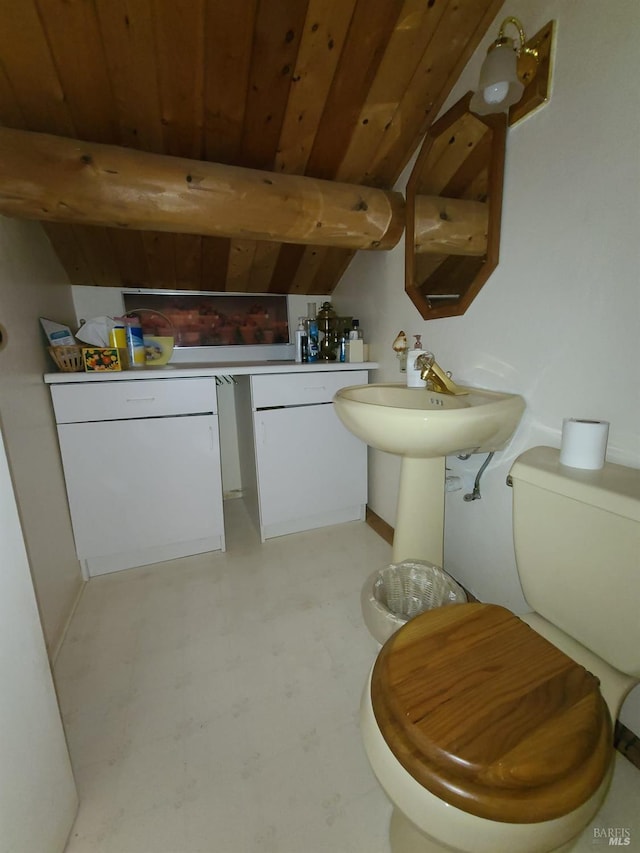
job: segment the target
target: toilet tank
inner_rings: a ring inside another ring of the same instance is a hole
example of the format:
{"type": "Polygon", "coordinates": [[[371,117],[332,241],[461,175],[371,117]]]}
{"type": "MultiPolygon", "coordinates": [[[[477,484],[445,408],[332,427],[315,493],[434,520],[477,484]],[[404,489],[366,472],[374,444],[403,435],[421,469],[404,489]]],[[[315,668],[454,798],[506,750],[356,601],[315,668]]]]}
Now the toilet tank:
{"type": "Polygon", "coordinates": [[[533,610],[584,645],[621,672],[640,679],[640,470],[610,463],[597,471],[577,469],[559,464],[559,450],[538,446],[522,454],[512,465],[514,542],[519,575],[526,600],[533,610]]]}

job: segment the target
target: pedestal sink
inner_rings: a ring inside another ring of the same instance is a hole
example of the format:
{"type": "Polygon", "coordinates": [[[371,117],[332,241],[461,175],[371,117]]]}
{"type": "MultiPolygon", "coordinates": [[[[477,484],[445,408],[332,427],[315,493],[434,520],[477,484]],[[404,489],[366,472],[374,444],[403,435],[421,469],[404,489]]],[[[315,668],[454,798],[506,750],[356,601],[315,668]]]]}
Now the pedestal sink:
{"type": "Polygon", "coordinates": [[[338,416],[350,431],[371,446],[402,457],[400,481],[393,548],[393,562],[411,558],[428,560],[441,567],[443,560],[444,500],[445,457],[449,455],[488,452],[502,449],[513,434],[525,409],[524,399],[518,395],[467,387],[468,394],[456,396],[434,392],[424,388],[410,388],[398,383],[375,384],[351,386],[339,390],[333,400],[338,416]]]}

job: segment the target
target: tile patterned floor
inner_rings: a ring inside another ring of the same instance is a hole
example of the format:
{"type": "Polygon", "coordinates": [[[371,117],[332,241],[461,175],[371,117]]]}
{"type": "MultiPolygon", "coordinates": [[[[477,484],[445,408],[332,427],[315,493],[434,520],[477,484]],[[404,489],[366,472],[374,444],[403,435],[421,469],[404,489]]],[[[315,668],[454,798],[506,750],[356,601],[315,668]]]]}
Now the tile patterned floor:
{"type": "MultiPolygon", "coordinates": [[[[358,698],[377,648],[361,622],[359,592],[367,573],[390,562],[390,547],[364,524],[355,523],[272,540],[261,546],[238,500],[226,503],[228,553],[194,557],[92,579],[84,593],[59,656],[55,676],[82,806],[65,853],[388,853],[387,833],[390,807],[372,775],[361,748],[357,724],[358,698]]],[[[634,816],[640,797],[640,773],[622,759],[611,797],[595,826],[631,829],[631,849],[640,850],[640,826],[634,816]]],[[[590,827],[575,851],[585,853],[601,843],[590,827]]]]}

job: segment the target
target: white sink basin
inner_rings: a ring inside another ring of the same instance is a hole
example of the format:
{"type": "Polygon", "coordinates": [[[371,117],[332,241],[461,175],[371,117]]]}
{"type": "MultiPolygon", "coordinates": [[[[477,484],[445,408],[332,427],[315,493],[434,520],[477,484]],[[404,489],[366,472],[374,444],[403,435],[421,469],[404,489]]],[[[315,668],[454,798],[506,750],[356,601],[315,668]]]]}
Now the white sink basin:
{"type": "Polygon", "coordinates": [[[392,558],[394,563],[406,559],[422,559],[443,566],[445,455],[494,451],[504,446],[516,429],[525,407],[524,400],[517,395],[467,387],[465,394],[458,396],[433,392],[423,388],[410,388],[398,383],[347,386],[336,393],[333,400],[338,415],[348,429],[371,446],[402,457],[392,558]]]}
{"type": "Polygon", "coordinates": [[[334,402],[338,415],[348,429],[372,447],[405,457],[426,459],[473,452],[483,453],[501,449],[514,433],[524,411],[525,401],[518,395],[466,387],[469,393],[461,396],[438,393],[422,388],[410,388],[398,383],[384,383],[346,387],[336,393],[334,402]]]}

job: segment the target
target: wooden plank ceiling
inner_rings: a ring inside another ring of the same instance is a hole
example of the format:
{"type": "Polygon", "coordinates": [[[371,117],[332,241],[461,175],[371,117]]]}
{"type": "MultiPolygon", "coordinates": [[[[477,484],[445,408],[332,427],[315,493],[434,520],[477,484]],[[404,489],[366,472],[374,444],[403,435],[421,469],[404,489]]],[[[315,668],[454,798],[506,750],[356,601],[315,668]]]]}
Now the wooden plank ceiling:
{"type": "MultiPolygon", "coordinates": [[[[502,4],[500,0],[185,0],[0,0],[0,124],[177,156],[387,188],[391,188],[502,4]]],[[[239,292],[330,293],[354,254],[346,250],[167,233],[120,230],[76,225],[46,224],[49,237],[73,284],[239,292]]]]}

